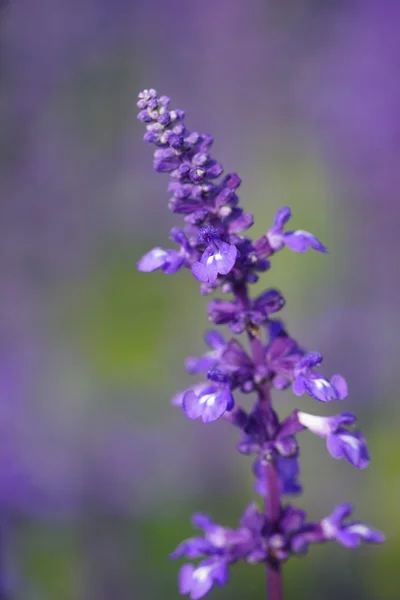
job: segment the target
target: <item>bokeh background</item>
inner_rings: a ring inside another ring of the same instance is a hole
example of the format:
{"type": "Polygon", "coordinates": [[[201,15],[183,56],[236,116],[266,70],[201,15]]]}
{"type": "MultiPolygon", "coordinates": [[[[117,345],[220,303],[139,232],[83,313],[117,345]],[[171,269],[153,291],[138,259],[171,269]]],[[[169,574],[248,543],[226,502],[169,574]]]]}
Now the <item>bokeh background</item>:
{"type": "MultiPolygon", "coordinates": [[[[285,599],[400,599],[400,474],[398,378],[399,344],[398,297],[400,154],[400,3],[395,0],[205,0],[201,2],[118,0],[12,0],[0,3],[0,594],[6,600],[148,600],[177,598],[177,564],[166,559],[179,540],[191,535],[190,514],[197,510],[209,511],[218,521],[231,526],[254,493],[249,459],[234,452],[238,434],[219,422],[207,427],[188,421],[169,404],[171,396],[190,382],[183,368],[184,356],[201,352],[207,302],[198,296],[196,283],[186,271],[172,277],[136,273],[136,260],[153,245],[167,245],[169,228],[180,220],[167,212],[167,177],[151,173],[152,151],[142,143],[143,127],[136,119],[136,95],[148,86],[172,96],[174,106],[186,109],[188,127],[215,135],[214,157],[242,175],[241,202],[256,216],[255,236],[266,231],[278,206],[289,204],[294,211],[293,227],[311,230],[329,246],[329,255],[280,253],[262,284],[281,288],[288,301],[282,315],[304,346],[322,351],[326,373],[344,373],[351,391],[344,410],[357,411],[373,457],[370,467],[361,473],[329,457],[321,440],[305,434],[302,440],[302,477],[306,492],[297,502],[316,519],[328,514],[337,502],[354,501],[358,517],[388,533],[384,547],[366,546],[353,552],[332,544],[312,549],[307,557],[285,566],[285,599]]],[[[263,598],[264,573],[260,566],[234,567],[230,587],[212,592],[215,599],[263,598]]],[[[306,397],[297,401],[305,411],[334,414],[339,407],[317,405],[306,397]]],[[[289,394],[276,395],[282,416],[296,406],[289,394]]]]}

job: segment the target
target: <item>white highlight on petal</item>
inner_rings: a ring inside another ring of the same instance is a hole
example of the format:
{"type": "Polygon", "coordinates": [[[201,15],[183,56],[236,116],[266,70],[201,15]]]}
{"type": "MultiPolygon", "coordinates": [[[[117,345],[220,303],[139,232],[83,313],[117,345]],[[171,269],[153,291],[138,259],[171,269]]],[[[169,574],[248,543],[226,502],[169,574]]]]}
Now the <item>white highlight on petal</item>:
{"type": "Polygon", "coordinates": [[[197,580],[198,581],[202,582],[208,579],[209,575],[210,567],[208,566],[203,566],[196,569],[193,574],[193,578],[197,580]]]}
{"type": "Polygon", "coordinates": [[[216,261],[222,260],[222,256],[221,253],[217,253],[210,256],[207,260],[207,265],[209,265],[216,261]]]}
{"type": "Polygon", "coordinates": [[[313,384],[318,388],[316,389],[321,390],[324,388],[329,388],[331,387],[329,382],[322,378],[318,379],[313,379],[313,384]]]}
{"type": "Polygon", "coordinates": [[[273,250],[278,250],[282,249],[284,245],[283,241],[283,237],[281,233],[277,234],[269,232],[267,232],[266,236],[270,245],[273,250]]]}
{"type": "Polygon", "coordinates": [[[337,529],[337,527],[332,524],[329,519],[322,519],[320,523],[322,529],[324,534],[327,538],[332,539],[336,537],[337,529]]]}
{"type": "Polygon", "coordinates": [[[218,394],[214,393],[210,393],[212,394],[206,394],[200,397],[199,402],[201,404],[208,404],[206,405],[211,406],[215,403],[216,395],[218,394]]]}
{"type": "Polygon", "coordinates": [[[151,253],[153,258],[163,258],[167,256],[167,252],[164,250],[160,248],[155,248],[151,253]]]}
{"type": "Polygon", "coordinates": [[[352,533],[355,533],[360,535],[363,537],[368,537],[370,533],[370,529],[365,524],[361,523],[356,523],[348,527],[348,531],[352,533]]]}
{"type": "Polygon", "coordinates": [[[298,414],[298,419],[301,424],[305,427],[310,430],[317,435],[326,436],[330,434],[331,430],[329,426],[329,422],[324,417],[313,415],[299,411],[298,414]]]}
{"type": "Polygon", "coordinates": [[[360,444],[359,440],[350,434],[341,434],[340,437],[342,441],[343,441],[350,446],[355,450],[359,449],[360,444]]]}

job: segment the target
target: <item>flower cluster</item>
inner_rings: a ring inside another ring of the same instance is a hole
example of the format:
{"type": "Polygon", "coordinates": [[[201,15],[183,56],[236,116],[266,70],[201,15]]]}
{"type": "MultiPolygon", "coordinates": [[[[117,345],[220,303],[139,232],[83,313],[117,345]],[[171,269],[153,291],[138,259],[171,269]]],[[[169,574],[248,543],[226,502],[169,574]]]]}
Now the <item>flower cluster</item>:
{"type": "Polygon", "coordinates": [[[271,391],[291,387],[296,396],[307,394],[319,402],[341,401],[347,397],[347,383],[341,375],[335,374],[328,379],[318,371],[323,357],[317,352],[307,352],[287,332],[282,322],[272,316],[284,306],[284,298],[278,290],[269,289],[254,298],[250,297],[250,285],[269,269],[271,256],[285,247],[300,254],[310,249],[323,253],[327,250],[314,235],[304,230],[286,231],[285,227],[291,215],[290,208],[279,209],[271,227],[260,238],[253,240],[242,233],[253,225],[253,216],[240,207],[237,192],[241,180],[235,172],[223,176],[223,167],[209,154],[213,141],[209,135],[189,131],[184,124],[184,111],[169,109],[170,100],[150,88],[139,95],[139,120],[146,124],[145,141],[155,145],[154,170],[169,173],[170,210],[183,215],[184,225],[182,229],[174,227],[170,234],[178,249],[154,248],[139,260],[138,267],[141,271],[161,270],[170,275],[185,266],[199,282],[201,294],[209,294],[219,288],[230,299],[214,299],[209,302],[208,315],[213,325],[226,325],[233,334],[247,333],[248,349],[235,338],[226,339],[217,331],[206,332],[205,340],[209,349],[203,356],[186,358],[186,369],[191,374],[203,376],[203,380],[178,393],[171,401],[189,418],[209,423],[222,418],[240,429],[239,453],[255,456],[253,464],[256,491],[265,498],[266,511],[262,515],[253,504],[247,508],[237,529],[222,528],[205,515],[195,515],[192,522],[204,532],[203,536],[186,540],[172,553],[171,558],[201,559],[196,567],[189,562],[182,567],[179,580],[180,591],[195,600],[202,597],[215,585],[224,585],[228,580],[228,566],[239,560],[264,563],[267,567],[271,600],[281,600],[280,565],[292,555],[305,554],[310,544],[334,540],[348,547],[355,547],[362,541],[378,543],[384,539],[381,533],[358,521],[343,522],[350,515],[351,505],[340,504],[330,516],[318,522],[307,522],[304,511],[281,502],[284,495],[300,493],[298,432],[306,430],[326,439],[327,451],[336,459],[344,458],[357,469],[365,468],[370,460],[366,442],[361,433],[353,428],[357,417],[349,411],[325,418],[295,410],[281,422],[271,404],[271,391]],[[257,395],[254,403],[247,411],[235,403],[234,390],[257,395]]]}
{"type": "Polygon", "coordinates": [[[346,520],[352,512],[352,506],[348,504],[341,504],[328,516],[317,522],[308,522],[304,511],[292,505],[281,508],[278,520],[272,521],[258,511],[255,505],[251,504],[246,509],[240,520],[239,529],[229,529],[216,524],[205,514],[195,514],[192,519],[193,525],[203,530],[203,536],[191,538],[183,542],[171,553],[170,558],[201,559],[197,566],[187,563],[182,566],[179,576],[179,589],[182,594],[189,594],[192,600],[196,600],[202,597],[215,585],[225,585],[228,580],[228,566],[242,559],[248,563],[285,562],[292,555],[302,555],[306,553],[310,544],[317,544],[333,540],[347,547],[357,547],[361,541],[377,543],[384,541],[382,533],[358,521],[346,520]]]}

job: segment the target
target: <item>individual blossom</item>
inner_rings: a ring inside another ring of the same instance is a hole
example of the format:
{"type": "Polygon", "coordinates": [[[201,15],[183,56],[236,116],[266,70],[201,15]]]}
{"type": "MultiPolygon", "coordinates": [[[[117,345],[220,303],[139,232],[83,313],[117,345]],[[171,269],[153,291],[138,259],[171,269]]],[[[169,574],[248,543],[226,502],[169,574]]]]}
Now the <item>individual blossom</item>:
{"type": "Polygon", "coordinates": [[[338,400],[342,400],[346,398],[348,393],[347,384],[344,378],[340,375],[333,375],[329,381],[324,377],[312,370],[312,368],[318,365],[322,362],[322,356],[316,352],[312,352],[305,355],[299,362],[294,371],[295,378],[292,387],[294,393],[299,396],[303,395],[305,391],[311,396],[320,401],[324,402],[328,402],[333,399],[338,400]]]}
{"type": "Polygon", "coordinates": [[[192,519],[193,525],[203,530],[203,536],[189,539],[180,544],[169,557],[173,559],[184,558],[195,559],[205,556],[196,566],[190,563],[184,564],[180,570],[179,579],[180,594],[188,594],[192,600],[197,600],[207,594],[214,585],[226,585],[229,575],[228,566],[242,558],[250,562],[265,559],[266,555],[266,546],[261,534],[264,526],[264,518],[252,503],[245,511],[240,521],[240,527],[236,529],[231,529],[215,524],[211,518],[203,514],[195,514],[192,519]]]}
{"type": "Polygon", "coordinates": [[[206,334],[206,341],[212,350],[201,357],[188,357],[185,362],[186,369],[191,374],[218,371],[229,380],[229,385],[232,390],[238,387],[244,392],[248,392],[253,391],[258,374],[253,362],[236,338],[226,342],[221,334],[215,331],[211,331],[206,334]]]}
{"type": "MultiPolygon", "coordinates": [[[[258,454],[261,460],[270,460],[277,457],[290,458],[298,456],[298,446],[296,438],[284,431],[282,435],[278,417],[275,411],[269,411],[267,417],[258,405],[256,406],[251,413],[247,416],[247,420],[243,428],[242,438],[237,446],[239,452],[246,455],[258,454]]],[[[298,431],[294,428],[294,432],[298,431]]]]}
{"type": "Polygon", "coordinates": [[[353,505],[342,503],[329,516],[321,520],[320,525],[324,536],[326,540],[335,540],[345,546],[350,547],[357,547],[362,541],[370,543],[382,543],[385,538],[383,534],[374,528],[359,521],[342,522],[349,517],[353,509],[353,505]]]}
{"type": "Polygon", "coordinates": [[[331,514],[327,517],[318,522],[312,523],[304,523],[303,527],[298,530],[291,540],[291,551],[296,554],[305,554],[310,544],[315,543],[324,543],[330,541],[336,541],[345,547],[352,548],[359,546],[361,542],[372,543],[381,543],[385,541],[385,536],[378,530],[360,521],[355,520],[345,521],[350,515],[353,509],[351,504],[344,503],[337,506],[331,514]]]}
{"type": "Polygon", "coordinates": [[[274,289],[269,289],[258,296],[245,308],[237,301],[228,301],[219,299],[215,299],[209,302],[208,315],[210,320],[215,324],[226,324],[234,334],[242,333],[248,326],[256,326],[267,323],[270,315],[277,312],[283,308],[285,301],[280,292],[274,289]]]}
{"type": "Polygon", "coordinates": [[[327,449],[333,458],[339,459],[344,457],[351,464],[357,468],[362,469],[369,465],[370,459],[366,441],[362,434],[358,431],[349,431],[346,427],[354,425],[357,420],[356,416],[350,412],[345,412],[335,416],[325,417],[313,415],[296,410],[288,417],[282,425],[280,432],[280,436],[291,435],[303,429],[307,429],[317,435],[326,439],[327,449]]]}
{"type": "Polygon", "coordinates": [[[295,367],[301,359],[304,353],[298,346],[297,342],[291,338],[284,332],[277,335],[273,336],[265,351],[265,362],[271,373],[273,387],[279,390],[287,388],[293,379],[295,367]]]}
{"type": "Polygon", "coordinates": [[[287,207],[282,207],[277,212],[272,226],[263,237],[256,241],[254,245],[259,255],[267,257],[280,250],[285,246],[291,250],[298,253],[303,253],[311,248],[322,253],[326,253],[327,249],[314,235],[306,231],[300,230],[284,232],[284,227],[291,216],[291,210],[287,207]]]}
{"type": "Polygon", "coordinates": [[[192,273],[199,281],[212,284],[216,281],[219,274],[226,275],[231,271],[235,263],[238,252],[236,246],[227,243],[219,239],[218,234],[214,228],[209,227],[201,230],[201,239],[207,242],[207,246],[199,261],[194,262],[191,267],[192,273]]]}
{"type": "Polygon", "coordinates": [[[202,418],[203,423],[209,423],[218,419],[227,411],[231,411],[234,405],[234,401],[229,384],[229,378],[221,372],[216,370],[211,370],[208,375],[212,382],[208,385],[202,388],[197,394],[193,389],[189,389],[183,396],[182,401],[182,407],[185,415],[190,419],[202,418]]]}
{"type": "Polygon", "coordinates": [[[218,365],[223,352],[227,345],[222,335],[216,331],[207,331],[204,337],[207,345],[212,349],[201,357],[188,357],[184,363],[189,374],[196,374],[204,372],[218,365]]]}
{"type": "Polygon", "coordinates": [[[150,272],[160,269],[167,274],[172,274],[177,272],[180,268],[189,263],[192,252],[189,242],[184,232],[180,229],[176,227],[171,230],[171,237],[176,243],[180,245],[180,250],[167,249],[167,250],[158,247],[154,248],[143,256],[137,263],[138,270],[144,272],[150,272]]]}

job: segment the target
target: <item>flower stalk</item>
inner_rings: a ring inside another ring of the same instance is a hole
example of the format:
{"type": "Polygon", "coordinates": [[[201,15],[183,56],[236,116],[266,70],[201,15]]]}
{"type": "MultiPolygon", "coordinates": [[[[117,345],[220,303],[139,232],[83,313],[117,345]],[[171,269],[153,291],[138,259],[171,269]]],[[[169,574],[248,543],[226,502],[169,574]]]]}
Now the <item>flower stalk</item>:
{"type": "Polygon", "coordinates": [[[235,530],[216,524],[206,514],[193,515],[193,525],[203,531],[203,535],[185,540],[171,554],[172,559],[187,558],[179,573],[179,591],[193,600],[201,599],[215,586],[225,585],[229,578],[229,567],[240,560],[250,564],[259,563],[266,565],[268,600],[283,600],[282,581],[282,565],[292,556],[304,556],[310,545],[335,540],[345,546],[354,547],[363,542],[379,543],[385,540],[382,533],[359,521],[349,520],[352,508],[349,504],[340,504],[329,516],[316,521],[308,521],[304,511],[284,501],[285,496],[301,494],[298,434],[306,429],[325,439],[328,452],[336,459],[344,458],[355,468],[364,469],[371,461],[363,434],[353,428],[357,416],[348,412],[326,417],[295,410],[280,422],[273,406],[273,394],[290,387],[298,397],[306,395],[322,403],[343,401],[348,395],[346,379],[337,373],[328,379],[317,370],[323,358],[318,352],[307,352],[288,333],[283,323],[273,316],[284,307],[284,298],[278,290],[268,289],[254,298],[250,293],[251,285],[270,269],[270,259],[284,247],[301,254],[311,249],[326,254],[326,247],[311,233],[301,230],[284,230],[292,212],[286,206],[277,211],[272,225],[260,238],[253,240],[244,234],[253,225],[253,216],[240,207],[237,192],[241,180],[235,172],[222,177],[223,167],[209,155],[213,141],[211,136],[188,130],[184,122],[184,111],[169,109],[170,100],[150,88],[139,95],[139,118],[146,126],[145,141],[156,146],[154,154],[154,170],[169,174],[170,210],[183,216],[184,228],[172,228],[170,236],[178,247],[173,249],[153,248],[138,261],[138,270],[145,272],[159,270],[170,275],[185,267],[200,284],[200,293],[207,296],[219,289],[225,297],[211,300],[208,307],[209,321],[227,327],[234,336],[228,340],[215,329],[206,333],[205,340],[210,349],[201,357],[188,357],[185,364],[189,374],[203,375],[203,379],[186,390],[177,393],[172,402],[189,420],[200,419],[206,424],[221,419],[240,430],[240,438],[237,448],[240,453],[254,456],[255,491],[264,498],[264,508],[261,512],[253,502],[245,510],[235,530]],[[237,390],[254,399],[244,408],[236,404],[235,395],[237,390]],[[246,333],[247,349],[237,338],[246,333]]]}

